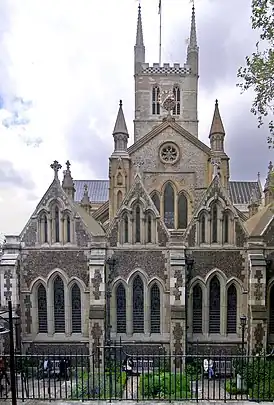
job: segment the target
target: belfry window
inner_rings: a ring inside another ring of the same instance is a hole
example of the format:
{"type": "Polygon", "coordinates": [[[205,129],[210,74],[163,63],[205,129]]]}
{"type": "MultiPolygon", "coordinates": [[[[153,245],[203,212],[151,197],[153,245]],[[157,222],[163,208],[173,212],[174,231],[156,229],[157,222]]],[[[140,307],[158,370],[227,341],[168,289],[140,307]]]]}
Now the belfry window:
{"type": "Polygon", "coordinates": [[[120,283],[117,288],[116,291],[116,319],[117,333],[126,333],[126,294],[125,289],[122,283],[120,283]]]}
{"type": "Polygon", "coordinates": [[[175,106],[173,110],[173,115],[180,115],[180,88],[177,86],[176,85],[173,89],[173,93],[175,104],[175,106]]]}
{"type": "Polygon", "coordinates": [[[170,183],[167,183],[167,184],[164,191],[164,221],[168,229],[174,229],[174,192],[173,188],[170,183]]]}
{"type": "Polygon", "coordinates": [[[132,307],[133,309],[133,333],[143,333],[144,331],[144,287],[143,282],[140,276],[136,276],[133,282],[133,287],[132,285],[133,291],[132,290],[133,303],[132,307]]]}
{"type": "Polygon", "coordinates": [[[154,86],[152,89],[152,114],[155,115],[159,115],[160,113],[160,88],[158,86],[154,86]]]}

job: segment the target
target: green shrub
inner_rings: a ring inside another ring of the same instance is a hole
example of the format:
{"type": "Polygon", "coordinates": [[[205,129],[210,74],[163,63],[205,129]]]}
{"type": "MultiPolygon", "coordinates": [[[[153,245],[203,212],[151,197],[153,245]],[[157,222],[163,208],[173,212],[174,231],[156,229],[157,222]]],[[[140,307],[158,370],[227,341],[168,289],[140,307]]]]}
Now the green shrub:
{"type": "Polygon", "coordinates": [[[235,379],[227,381],[225,386],[226,392],[230,395],[237,395],[246,394],[247,392],[247,390],[245,389],[237,388],[237,383],[235,379]]]}
{"type": "Polygon", "coordinates": [[[158,398],[163,399],[179,399],[190,398],[191,394],[189,389],[190,379],[187,379],[185,375],[181,374],[167,373],[161,373],[155,374],[145,374],[140,377],[139,382],[139,394],[140,398],[147,399],[154,399],[158,398]]]}

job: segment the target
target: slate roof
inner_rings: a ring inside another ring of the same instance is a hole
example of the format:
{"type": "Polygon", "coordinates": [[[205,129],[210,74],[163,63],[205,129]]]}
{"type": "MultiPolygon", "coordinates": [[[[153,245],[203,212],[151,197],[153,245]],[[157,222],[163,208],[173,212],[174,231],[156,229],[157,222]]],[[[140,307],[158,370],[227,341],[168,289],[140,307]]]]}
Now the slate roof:
{"type": "Polygon", "coordinates": [[[255,194],[258,200],[262,197],[261,194],[260,187],[258,181],[230,181],[229,184],[229,195],[231,200],[233,204],[249,204],[250,202],[253,190],[255,191],[255,194]]]}
{"type": "Polygon", "coordinates": [[[75,180],[74,183],[75,188],[76,192],[75,195],[75,199],[78,203],[82,199],[84,191],[84,185],[86,184],[88,188],[88,193],[91,203],[103,203],[108,200],[109,196],[109,181],[107,180],[75,180]]]}
{"type": "MultiPolygon", "coordinates": [[[[91,203],[103,203],[107,201],[109,197],[109,180],[75,180],[74,182],[76,191],[76,195],[75,199],[78,203],[82,199],[84,191],[84,185],[87,184],[88,188],[88,192],[91,203]]],[[[252,194],[254,188],[257,198],[260,199],[261,195],[260,187],[258,181],[229,181],[229,195],[231,200],[233,204],[249,204],[252,194]]]]}

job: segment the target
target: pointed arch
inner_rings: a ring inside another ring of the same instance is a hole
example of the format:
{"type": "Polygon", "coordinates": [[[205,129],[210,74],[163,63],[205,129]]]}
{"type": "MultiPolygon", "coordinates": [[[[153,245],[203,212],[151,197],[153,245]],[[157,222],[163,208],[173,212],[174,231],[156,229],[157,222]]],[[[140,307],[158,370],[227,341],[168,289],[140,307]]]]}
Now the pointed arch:
{"type": "Polygon", "coordinates": [[[48,331],[48,327],[47,306],[47,295],[45,286],[41,283],[40,283],[37,289],[37,298],[38,318],[38,333],[47,333],[48,331]]]}
{"type": "Polygon", "coordinates": [[[209,286],[209,333],[220,333],[220,311],[221,291],[219,278],[215,274],[210,281],[209,286]]]}
{"type": "Polygon", "coordinates": [[[174,229],[175,225],[174,221],[175,219],[175,195],[174,188],[170,182],[165,183],[164,192],[164,222],[168,229],[174,229]]]}
{"type": "Polygon", "coordinates": [[[160,212],[160,198],[158,192],[154,191],[151,195],[151,200],[152,198],[153,203],[156,208],[159,214],[160,212]]]}
{"type": "Polygon", "coordinates": [[[54,242],[59,243],[60,241],[60,214],[58,205],[55,205],[54,208],[54,242]]]}
{"type": "Polygon", "coordinates": [[[223,215],[223,243],[229,243],[229,222],[230,216],[229,212],[225,211],[223,215]]]}
{"type": "Polygon", "coordinates": [[[120,281],[117,286],[116,289],[116,329],[117,333],[126,333],[126,291],[124,286],[122,282],[120,281]]]}
{"type": "Polygon", "coordinates": [[[123,239],[124,243],[128,243],[129,241],[129,225],[128,214],[124,214],[123,219],[123,239]]]}
{"type": "Polygon", "coordinates": [[[180,102],[181,97],[180,93],[180,89],[179,85],[175,85],[173,88],[173,93],[175,104],[175,105],[173,109],[173,115],[180,115],[180,110],[181,100],[180,102]]]}
{"type": "Polygon", "coordinates": [[[69,243],[71,242],[71,219],[69,214],[66,214],[65,219],[65,225],[66,229],[65,230],[66,238],[66,242],[69,243]]]}
{"type": "Polygon", "coordinates": [[[206,243],[206,216],[204,212],[200,215],[199,225],[200,227],[200,243],[206,243]]]}
{"type": "Polygon", "coordinates": [[[134,278],[132,284],[132,307],[133,311],[132,315],[133,323],[133,333],[144,333],[144,284],[142,279],[138,273],[134,278]]]}
{"type": "Polygon", "coordinates": [[[186,196],[184,193],[180,193],[179,195],[178,202],[178,228],[181,229],[185,229],[187,228],[188,218],[188,201],[186,196]]]}
{"type": "Polygon", "coordinates": [[[117,193],[117,210],[119,209],[122,203],[123,195],[122,196],[122,192],[120,189],[117,193]]]}
{"type": "Polygon", "coordinates": [[[119,186],[123,185],[123,177],[121,173],[119,172],[117,176],[117,185],[119,186]]]}
{"type": "Polygon", "coordinates": [[[151,285],[150,290],[150,332],[153,333],[160,333],[161,331],[161,298],[160,289],[156,281],[151,285]]]}
{"type": "Polygon", "coordinates": [[[202,333],[203,331],[203,293],[201,285],[197,283],[193,286],[192,297],[192,310],[193,324],[192,329],[193,333],[202,333]]]}
{"type": "Polygon", "coordinates": [[[236,333],[237,333],[237,291],[236,287],[234,283],[232,283],[228,286],[227,291],[227,334],[236,333]]]}
{"type": "Polygon", "coordinates": [[[158,85],[154,85],[152,88],[152,114],[155,115],[160,115],[160,89],[158,85]]]}
{"type": "Polygon", "coordinates": [[[81,333],[82,331],[82,309],[81,290],[77,283],[75,281],[71,289],[71,311],[72,329],[72,333],[81,333]]]}
{"type": "Polygon", "coordinates": [[[59,274],[54,278],[53,283],[54,307],[54,319],[55,333],[65,333],[65,300],[64,287],[64,283],[62,279],[59,274]]]}

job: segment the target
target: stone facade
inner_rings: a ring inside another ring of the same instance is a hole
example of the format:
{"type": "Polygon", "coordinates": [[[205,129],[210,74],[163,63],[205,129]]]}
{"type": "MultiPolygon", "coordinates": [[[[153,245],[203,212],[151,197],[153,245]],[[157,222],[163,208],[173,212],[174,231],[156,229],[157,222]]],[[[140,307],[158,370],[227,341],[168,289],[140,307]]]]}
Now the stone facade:
{"type": "MultiPolygon", "coordinates": [[[[148,66],[145,61],[141,14],[139,9],[135,57],[135,103],[134,144],[127,146],[129,136],[121,102],[113,133],[114,149],[109,160],[109,181],[92,180],[88,181],[73,180],[68,161],[62,184],[57,176],[61,166],[56,160],[52,165],[54,179],[19,236],[7,236],[1,255],[0,270],[0,293],[1,307],[6,309],[9,299],[20,316],[21,341],[23,349],[39,353],[48,348],[53,351],[62,346],[64,351],[83,351],[93,355],[99,368],[106,339],[122,340],[128,352],[139,350],[145,353],[156,352],[160,347],[178,357],[187,352],[236,352],[241,342],[240,315],[247,315],[245,339],[249,351],[263,350],[269,343],[274,344],[274,317],[270,314],[274,307],[274,263],[273,214],[271,206],[264,205],[263,192],[260,182],[231,182],[229,178],[229,158],[226,154],[224,145],[225,133],[216,101],[210,133],[210,146],[206,145],[199,140],[197,113],[198,53],[194,10],[192,15],[191,32],[185,65],[148,66]]],[[[264,191],[269,204],[269,180],[264,191]]],[[[174,367],[182,366],[175,360],[174,367]]]]}

